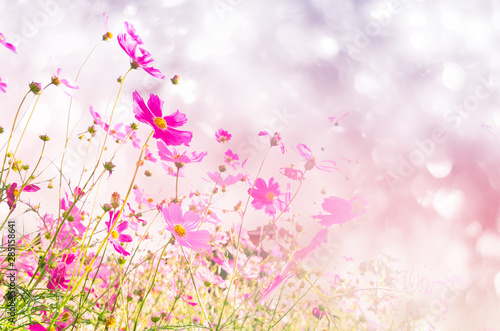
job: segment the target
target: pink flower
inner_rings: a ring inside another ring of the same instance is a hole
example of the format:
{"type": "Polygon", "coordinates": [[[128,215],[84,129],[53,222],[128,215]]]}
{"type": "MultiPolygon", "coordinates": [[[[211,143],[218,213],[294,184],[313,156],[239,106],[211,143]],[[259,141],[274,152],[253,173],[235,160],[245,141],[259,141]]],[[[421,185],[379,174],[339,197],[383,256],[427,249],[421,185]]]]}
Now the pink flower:
{"type": "Polygon", "coordinates": [[[7,197],[7,201],[9,208],[13,210],[16,208],[16,204],[14,204],[15,201],[17,196],[23,191],[28,192],[35,192],[39,190],[40,189],[38,186],[34,185],[28,185],[23,188],[25,189],[18,188],[18,187],[17,183],[12,183],[9,187],[6,192],[7,197]]]}
{"type": "Polygon", "coordinates": [[[143,208],[142,203],[146,204],[148,208],[153,209],[157,206],[156,205],[152,196],[144,192],[144,189],[143,189],[138,188],[134,189],[135,200],[138,204],[138,208],[141,209],[143,208]]]}
{"type": "Polygon", "coordinates": [[[109,31],[108,24],[108,17],[104,12],[103,15],[103,21],[106,32],[103,36],[103,40],[105,41],[109,41],[113,36],[113,34],[109,31]]]}
{"type": "Polygon", "coordinates": [[[151,75],[155,77],[160,79],[164,79],[166,77],[159,70],[151,66],[154,60],[149,52],[142,47],[143,43],[140,37],[135,33],[135,29],[132,24],[125,22],[127,33],[122,33],[118,34],[117,38],[119,43],[122,48],[127,54],[131,59],[131,67],[135,69],[141,68],[151,75]]]}
{"type": "Polygon", "coordinates": [[[6,93],[7,84],[2,82],[1,76],[0,78],[0,90],[4,93],[6,93]]]}
{"type": "Polygon", "coordinates": [[[182,154],[173,147],[173,152],[170,151],[163,141],[158,141],[157,144],[159,155],[162,160],[175,163],[178,168],[182,168],[186,164],[198,162],[201,162],[207,154],[206,152],[201,152],[199,153],[195,152],[191,152],[189,156],[185,150],[182,154]]]}
{"type": "Polygon", "coordinates": [[[316,219],[322,219],[319,223],[323,225],[328,227],[334,224],[341,224],[346,222],[367,212],[365,206],[368,202],[362,198],[352,198],[351,200],[347,200],[337,197],[333,197],[326,198],[322,204],[323,209],[331,215],[317,215],[311,216],[316,219]]]}
{"type": "Polygon", "coordinates": [[[108,239],[111,243],[117,252],[121,254],[127,256],[131,254],[125,250],[120,244],[126,242],[132,242],[133,240],[131,236],[127,234],[122,234],[128,227],[128,221],[119,224],[119,225],[115,226],[113,230],[112,229],[116,222],[120,211],[114,211],[109,212],[110,217],[110,221],[106,223],[109,232],[111,233],[108,239]]]}
{"type": "Polygon", "coordinates": [[[288,167],[280,168],[280,173],[293,180],[301,180],[303,176],[303,172],[301,170],[295,169],[293,164],[292,164],[288,167]]]}
{"type": "Polygon", "coordinates": [[[157,139],[160,139],[168,146],[172,145],[177,146],[183,144],[188,146],[192,138],[192,132],[186,131],[181,131],[173,128],[183,126],[187,121],[186,115],[179,112],[178,110],[170,115],[162,117],[162,113],[163,101],[156,95],[150,94],[147,107],[142,98],[136,90],[133,94],[134,103],[133,107],[135,118],[141,122],[146,123],[151,125],[155,131],[153,137],[157,139]]]}
{"type": "Polygon", "coordinates": [[[169,207],[163,206],[161,211],[166,223],[166,229],[171,232],[177,242],[182,246],[190,248],[197,251],[210,248],[209,242],[211,237],[209,232],[206,230],[197,230],[198,227],[201,221],[200,216],[189,209],[183,216],[182,208],[178,204],[172,203],[169,207]]]}
{"type": "Polygon", "coordinates": [[[215,133],[216,138],[219,143],[225,143],[229,141],[231,139],[232,135],[227,132],[226,130],[220,129],[215,133]]]}
{"type": "Polygon", "coordinates": [[[51,277],[47,284],[47,288],[52,290],[57,289],[67,289],[67,284],[69,281],[69,279],[66,279],[66,271],[69,265],[71,265],[75,259],[75,254],[67,254],[69,255],[64,255],[62,260],[52,272],[51,277]]]}
{"type": "Polygon", "coordinates": [[[15,46],[11,44],[6,42],[5,36],[1,33],[0,34],[0,44],[4,45],[7,48],[13,52],[17,54],[17,52],[15,46]]]}
{"type": "Polygon", "coordinates": [[[259,136],[269,136],[270,138],[270,145],[273,146],[280,146],[283,155],[285,152],[285,147],[282,141],[281,142],[281,137],[279,133],[275,132],[274,135],[271,136],[267,131],[260,131],[258,135],[259,136]]]}
{"type": "Polygon", "coordinates": [[[243,174],[239,173],[237,176],[228,175],[224,180],[222,174],[219,175],[219,172],[214,172],[212,173],[208,172],[207,174],[209,177],[211,179],[219,185],[223,187],[229,186],[234,184],[238,182],[243,178],[243,174]]]}
{"type": "Polygon", "coordinates": [[[339,170],[335,165],[337,164],[333,161],[325,161],[317,162],[310,149],[306,145],[302,144],[298,144],[297,147],[298,152],[303,158],[306,161],[305,166],[305,170],[310,170],[314,168],[325,171],[329,172],[333,172],[333,170],[339,170]]]}
{"type": "Polygon", "coordinates": [[[59,78],[61,72],[61,68],[58,68],[55,75],[53,75],[51,79],[51,83],[57,86],[58,86],[61,84],[63,85],[62,89],[64,93],[68,95],[68,96],[72,96],[69,92],[68,94],[68,90],[75,90],[80,88],[77,86],[73,86],[69,84],[68,80],[59,78]]]}
{"type": "Polygon", "coordinates": [[[252,205],[255,209],[259,210],[265,208],[265,213],[273,217],[276,213],[276,209],[283,211],[286,206],[286,203],[289,199],[289,194],[285,193],[281,193],[279,189],[279,184],[275,182],[272,176],[269,181],[269,185],[268,186],[262,178],[258,178],[255,183],[255,187],[248,190],[248,192],[253,198],[252,205]],[[285,200],[280,199],[284,198],[285,200]]]}
{"type": "Polygon", "coordinates": [[[231,149],[228,149],[225,153],[225,163],[233,167],[235,170],[240,163],[235,161],[239,160],[239,156],[231,151],[231,149]]]}

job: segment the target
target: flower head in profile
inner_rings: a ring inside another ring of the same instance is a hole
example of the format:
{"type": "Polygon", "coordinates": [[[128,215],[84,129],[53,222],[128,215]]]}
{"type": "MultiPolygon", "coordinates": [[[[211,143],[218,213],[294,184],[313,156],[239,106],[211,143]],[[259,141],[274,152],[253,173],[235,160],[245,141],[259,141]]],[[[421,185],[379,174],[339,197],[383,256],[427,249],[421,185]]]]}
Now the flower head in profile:
{"type": "Polygon", "coordinates": [[[73,96],[69,93],[69,90],[76,90],[80,88],[77,86],[73,86],[69,84],[68,80],[60,78],[61,68],[58,68],[55,75],[53,75],[51,79],[51,83],[57,86],[62,85],[63,92],[69,96],[73,96]]]}
{"type": "Polygon", "coordinates": [[[285,193],[281,193],[279,187],[279,183],[275,182],[273,177],[271,177],[268,185],[262,178],[258,178],[255,183],[255,187],[248,190],[248,193],[253,197],[252,204],[253,207],[258,210],[265,208],[265,213],[271,216],[275,215],[277,209],[283,211],[289,199],[289,194],[285,193]]]}
{"type": "Polygon", "coordinates": [[[166,223],[166,229],[171,232],[177,242],[182,246],[190,248],[197,251],[204,249],[210,248],[209,242],[211,237],[209,232],[206,230],[197,230],[201,220],[199,215],[193,211],[189,210],[183,214],[182,208],[177,204],[171,202],[170,206],[163,206],[161,210],[164,219],[166,223]]]}
{"type": "Polygon", "coordinates": [[[119,44],[131,59],[131,67],[134,69],[141,68],[151,75],[155,77],[160,79],[164,79],[165,77],[160,71],[152,66],[154,60],[149,52],[143,48],[143,42],[141,38],[136,34],[135,29],[131,23],[125,22],[126,33],[120,33],[117,37],[119,44]]]}
{"type": "Polygon", "coordinates": [[[157,144],[159,155],[162,160],[169,162],[173,162],[177,168],[182,168],[186,164],[192,163],[201,162],[207,154],[206,152],[191,152],[189,155],[185,150],[182,154],[174,147],[171,152],[170,150],[163,141],[158,141],[157,144]]]}
{"type": "Polygon", "coordinates": [[[325,161],[317,162],[315,157],[310,149],[306,145],[302,144],[297,144],[297,152],[302,156],[305,161],[305,170],[311,170],[314,168],[325,171],[329,172],[333,172],[335,170],[340,170],[336,167],[336,163],[333,161],[325,161]]]}
{"type": "Polygon", "coordinates": [[[232,135],[227,132],[229,131],[223,130],[221,127],[215,134],[217,142],[222,143],[227,143],[231,139],[232,135]]]}
{"type": "Polygon", "coordinates": [[[113,36],[113,34],[109,31],[108,24],[108,17],[104,12],[103,15],[103,19],[104,25],[106,32],[103,36],[103,41],[109,41],[113,36]]]}
{"type": "Polygon", "coordinates": [[[109,211],[110,221],[105,223],[107,224],[109,235],[108,239],[118,253],[127,256],[131,254],[125,250],[121,245],[121,243],[130,242],[133,240],[131,235],[126,234],[122,233],[128,229],[128,221],[119,224],[115,226],[119,214],[119,211],[109,211]]]}
{"type": "Polygon", "coordinates": [[[16,48],[15,46],[11,44],[6,42],[6,40],[5,36],[1,33],[0,34],[0,43],[8,49],[17,54],[16,48]]]}
{"type": "Polygon", "coordinates": [[[285,152],[285,147],[282,141],[280,134],[276,132],[272,135],[270,134],[266,131],[260,131],[258,135],[259,136],[269,136],[270,138],[270,143],[271,147],[277,146],[279,145],[283,155],[285,152]]]}
{"type": "Polygon", "coordinates": [[[368,203],[365,199],[356,197],[349,200],[347,200],[337,197],[331,196],[333,197],[326,198],[322,204],[323,209],[331,215],[317,215],[311,216],[315,219],[319,219],[322,221],[318,222],[323,225],[328,227],[334,224],[340,224],[345,223],[354,218],[366,213],[366,206],[368,203]]]}
{"type": "Polygon", "coordinates": [[[160,139],[168,146],[177,146],[183,144],[189,147],[192,137],[192,132],[186,131],[182,131],[175,129],[185,124],[187,121],[186,115],[181,113],[178,111],[167,116],[162,115],[163,102],[157,95],[151,94],[150,95],[147,106],[137,91],[133,91],[133,98],[134,102],[133,109],[136,119],[141,122],[146,123],[152,126],[154,130],[153,138],[160,139]]]}
{"type": "Polygon", "coordinates": [[[17,183],[12,183],[9,187],[6,192],[7,197],[7,201],[9,208],[13,210],[16,208],[16,204],[14,204],[15,201],[18,196],[22,191],[29,192],[35,192],[39,190],[40,189],[38,186],[34,185],[28,185],[23,188],[19,187],[18,187],[17,183]]]}
{"type": "Polygon", "coordinates": [[[3,91],[1,92],[6,93],[7,84],[2,82],[1,76],[0,78],[0,91],[3,91]]]}

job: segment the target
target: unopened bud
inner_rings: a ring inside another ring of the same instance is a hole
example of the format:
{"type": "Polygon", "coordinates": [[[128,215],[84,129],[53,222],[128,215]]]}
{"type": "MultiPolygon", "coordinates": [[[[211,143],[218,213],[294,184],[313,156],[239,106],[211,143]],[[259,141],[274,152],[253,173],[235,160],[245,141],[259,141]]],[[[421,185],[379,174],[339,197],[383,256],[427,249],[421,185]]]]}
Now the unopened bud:
{"type": "Polygon", "coordinates": [[[115,191],[112,195],[111,200],[111,206],[115,209],[119,207],[120,205],[120,194],[116,192],[115,191]]]}

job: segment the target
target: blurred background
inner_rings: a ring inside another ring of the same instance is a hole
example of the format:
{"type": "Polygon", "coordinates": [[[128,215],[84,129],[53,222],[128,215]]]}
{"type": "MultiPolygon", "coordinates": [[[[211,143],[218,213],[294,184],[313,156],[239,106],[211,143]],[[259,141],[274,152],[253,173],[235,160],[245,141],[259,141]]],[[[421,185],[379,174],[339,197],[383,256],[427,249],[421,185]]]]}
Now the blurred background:
{"type": "MultiPolygon", "coordinates": [[[[321,209],[322,198],[334,195],[347,199],[361,195],[371,202],[361,226],[343,246],[344,254],[359,260],[379,252],[402,261],[409,268],[416,268],[428,279],[456,279],[443,290],[433,292],[426,314],[445,313],[446,319],[432,320],[420,330],[500,330],[500,206],[499,105],[500,71],[500,1],[334,0],[200,0],[128,1],[0,0],[0,32],[17,47],[18,55],[0,47],[0,78],[8,85],[6,94],[0,93],[0,125],[8,131],[19,103],[32,80],[46,85],[59,67],[62,77],[73,83],[88,54],[92,53],[79,75],[70,121],[72,135],[70,155],[63,168],[66,174],[79,173],[87,146],[76,139],[92,123],[88,106],[108,117],[120,85],[115,80],[129,69],[129,59],[116,42],[116,35],[124,31],[124,21],[132,22],[166,79],[161,81],[140,70],[132,71],[125,82],[114,119],[126,123],[132,122],[132,91],[137,90],[146,99],[150,92],[161,96],[168,114],[178,109],[189,117],[185,129],[195,132],[191,148],[198,151],[210,149],[208,162],[215,172],[227,147],[247,160],[246,169],[258,169],[269,140],[257,138],[258,131],[280,132],[288,151],[283,157],[276,148],[270,155],[261,178],[275,177],[285,183],[277,168],[292,164],[302,168],[301,157],[292,149],[298,142],[308,145],[319,160],[335,160],[341,171],[333,174],[314,170],[297,201],[305,227],[321,209]],[[217,145],[213,133],[221,127],[233,134],[233,141],[227,146],[217,145]],[[109,16],[108,27],[115,36],[109,43],[101,41],[104,33],[103,12],[109,16]],[[169,79],[179,74],[180,85],[172,85],[169,79]]],[[[52,139],[45,158],[56,161],[64,145],[69,99],[60,89],[52,88],[45,91],[27,130],[30,135],[48,134],[52,139]]],[[[37,143],[22,144],[18,155],[36,160],[41,146],[37,143]]],[[[135,165],[137,153],[117,159],[114,163],[135,165]]],[[[153,179],[145,185],[152,192],[162,190],[163,181],[153,179]]],[[[256,213],[253,226],[265,224],[261,213],[256,213]]],[[[57,167],[47,167],[47,179],[57,175],[57,167]]],[[[192,169],[205,179],[206,166],[192,169]]],[[[190,176],[186,176],[184,190],[190,192],[190,176]]],[[[6,143],[6,134],[0,135],[0,147],[6,143]]],[[[147,130],[139,132],[144,142],[147,130]]]]}

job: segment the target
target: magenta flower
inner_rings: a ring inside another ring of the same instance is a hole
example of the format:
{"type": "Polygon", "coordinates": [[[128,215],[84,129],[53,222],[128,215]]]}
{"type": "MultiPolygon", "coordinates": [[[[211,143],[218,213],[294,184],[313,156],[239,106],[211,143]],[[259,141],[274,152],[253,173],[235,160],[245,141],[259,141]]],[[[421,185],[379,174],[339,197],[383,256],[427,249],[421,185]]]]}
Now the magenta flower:
{"type": "Polygon", "coordinates": [[[158,149],[160,158],[165,161],[169,162],[173,162],[178,168],[182,168],[186,164],[192,163],[201,162],[207,154],[206,152],[202,152],[198,153],[196,152],[192,152],[188,155],[186,151],[181,154],[174,147],[172,153],[163,141],[158,141],[157,144],[158,149]]]}
{"type": "Polygon", "coordinates": [[[5,36],[1,33],[0,34],[0,44],[4,45],[7,48],[13,52],[17,54],[16,48],[15,46],[11,44],[6,42],[6,40],[5,36]]]}
{"type": "Polygon", "coordinates": [[[270,144],[272,147],[275,146],[280,146],[283,155],[285,152],[285,147],[282,141],[281,137],[279,133],[275,132],[274,135],[269,134],[267,131],[260,131],[258,135],[259,136],[269,136],[270,138],[270,144]]]}
{"type": "Polygon", "coordinates": [[[67,289],[69,280],[70,279],[66,279],[66,271],[69,265],[71,265],[75,259],[75,254],[67,254],[69,255],[64,255],[62,260],[52,272],[51,277],[47,284],[47,288],[51,290],[60,289],[67,289]]]}
{"type": "Polygon", "coordinates": [[[272,176],[269,181],[269,185],[268,186],[262,178],[257,178],[252,192],[252,188],[249,189],[248,192],[254,198],[252,201],[252,205],[255,209],[259,210],[265,208],[265,213],[273,217],[276,213],[276,209],[283,211],[289,199],[289,194],[285,193],[281,193],[279,189],[279,184],[275,182],[272,176]]]}
{"type": "Polygon", "coordinates": [[[28,185],[23,188],[25,189],[18,188],[18,187],[17,183],[12,183],[9,187],[6,192],[7,197],[7,201],[9,208],[13,210],[16,208],[16,204],[14,204],[15,201],[17,196],[23,191],[28,192],[35,192],[39,190],[40,189],[38,186],[34,185],[28,185]]]}
{"type": "Polygon", "coordinates": [[[106,223],[109,232],[111,233],[108,239],[111,243],[117,252],[125,256],[131,255],[121,245],[121,243],[128,242],[133,242],[132,236],[123,233],[128,227],[128,221],[119,224],[119,225],[115,226],[113,230],[112,229],[116,222],[120,211],[110,211],[109,213],[110,217],[110,221],[106,223]]]}
{"type": "Polygon", "coordinates": [[[221,143],[225,143],[229,141],[231,139],[232,135],[230,134],[225,130],[224,131],[221,127],[215,134],[217,141],[217,142],[221,143]]]}
{"type": "Polygon", "coordinates": [[[1,76],[0,78],[0,90],[4,93],[6,93],[7,84],[2,82],[1,76]]]}
{"type": "Polygon", "coordinates": [[[336,167],[336,163],[333,161],[325,161],[317,162],[310,149],[306,145],[302,144],[298,144],[297,149],[298,153],[302,156],[305,161],[305,170],[310,170],[314,168],[325,171],[329,172],[333,172],[335,170],[340,170],[336,167]]]}
{"type": "Polygon", "coordinates": [[[292,164],[288,167],[280,168],[280,173],[293,180],[301,180],[303,176],[303,172],[301,170],[295,169],[293,164],[292,164]]]}
{"type": "Polygon", "coordinates": [[[171,232],[177,242],[182,246],[190,248],[197,251],[210,248],[209,242],[211,237],[209,232],[206,230],[197,230],[198,227],[201,221],[200,216],[196,213],[190,210],[183,214],[182,209],[178,204],[172,203],[168,207],[164,206],[161,210],[166,224],[166,229],[171,232]]]}
{"type": "Polygon", "coordinates": [[[151,75],[155,77],[160,79],[164,79],[166,77],[159,70],[155,68],[151,65],[154,61],[150,53],[142,47],[143,43],[140,37],[136,34],[135,29],[132,24],[125,22],[125,27],[128,33],[122,33],[118,34],[117,38],[119,43],[122,48],[127,54],[131,59],[131,67],[135,69],[141,68],[151,75]]]}
{"type": "Polygon", "coordinates": [[[352,198],[351,200],[347,200],[337,197],[333,197],[326,198],[322,204],[323,209],[331,215],[317,215],[311,216],[316,219],[322,219],[319,223],[323,225],[328,227],[334,224],[341,224],[346,222],[367,212],[365,206],[368,202],[362,198],[352,198]]]}
{"type": "Polygon", "coordinates": [[[103,40],[105,41],[109,41],[113,36],[113,34],[109,31],[108,24],[108,17],[104,12],[103,15],[103,21],[106,32],[103,36],[103,40]]]}
{"type": "Polygon", "coordinates": [[[225,153],[225,163],[233,167],[235,170],[240,163],[239,162],[235,162],[239,160],[239,156],[231,151],[231,149],[228,149],[225,153]]]}
{"type": "Polygon", "coordinates": [[[77,86],[73,86],[69,84],[68,80],[59,78],[61,72],[61,68],[58,68],[55,75],[53,75],[51,79],[51,83],[57,86],[61,85],[62,83],[62,88],[63,92],[69,96],[73,96],[69,93],[69,90],[76,90],[80,88],[77,86]]]}
{"type": "Polygon", "coordinates": [[[186,115],[179,112],[178,110],[170,115],[163,117],[162,112],[163,102],[157,95],[151,94],[147,106],[142,98],[136,90],[133,94],[134,103],[133,107],[135,118],[141,122],[146,123],[151,125],[155,131],[153,137],[157,139],[160,139],[168,146],[172,145],[177,146],[183,144],[188,146],[192,138],[192,132],[186,131],[181,131],[173,128],[183,126],[187,121],[186,115]]]}

